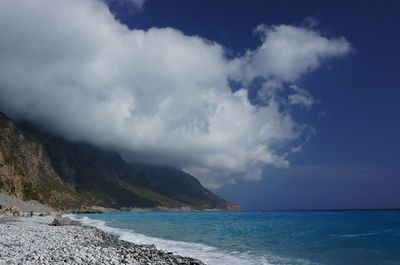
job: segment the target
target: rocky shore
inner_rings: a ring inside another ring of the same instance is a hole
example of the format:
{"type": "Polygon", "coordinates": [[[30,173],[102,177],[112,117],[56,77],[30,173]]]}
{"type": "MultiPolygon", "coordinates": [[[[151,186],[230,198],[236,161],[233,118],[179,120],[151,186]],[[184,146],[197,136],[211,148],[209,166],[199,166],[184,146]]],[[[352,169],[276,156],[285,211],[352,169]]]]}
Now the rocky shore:
{"type": "Polygon", "coordinates": [[[0,264],[126,264],[149,265],[205,265],[201,261],[187,257],[178,256],[166,251],[156,249],[154,245],[140,245],[120,240],[114,235],[103,232],[95,228],[77,225],[75,224],[64,226],[51,226],[55,216],[34,217],[0,217],[0,264]]]}

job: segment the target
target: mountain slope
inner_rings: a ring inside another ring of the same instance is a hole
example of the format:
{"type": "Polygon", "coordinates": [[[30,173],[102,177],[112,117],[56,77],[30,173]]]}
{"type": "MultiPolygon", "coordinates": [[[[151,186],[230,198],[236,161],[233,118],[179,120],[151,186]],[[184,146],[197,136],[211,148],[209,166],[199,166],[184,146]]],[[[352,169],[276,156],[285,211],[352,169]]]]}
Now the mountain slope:
{"type": "Polygon", "coordinates": [[[27,123],[16,124],[4,115],[0,113],[0,190],[26,200],[32,199],[57,208],[76,208],[93,205],[116,208],[145,207],[189,207],[197,209],[217,208],[222,209],[234,209],[238,207],[223,200],[203,187],[193,176],[175,168],[155,166],[139,163],[126,163],[118,153],[106,151],[85,143],[68,142],[63,138],[46,133],[27,123]]]}
{"type": "Polygon", "coordinates": [[[36,200],[52,206],[63,205],[67,208],[78,206],[82,204],[81,199],[73,190],[64,184],[53,168],[50,161],[47,156],[44,146],[35,138],[20,129],[10,120],[2,114],[0,114],[0,190],[25,200],[36,200]]]}

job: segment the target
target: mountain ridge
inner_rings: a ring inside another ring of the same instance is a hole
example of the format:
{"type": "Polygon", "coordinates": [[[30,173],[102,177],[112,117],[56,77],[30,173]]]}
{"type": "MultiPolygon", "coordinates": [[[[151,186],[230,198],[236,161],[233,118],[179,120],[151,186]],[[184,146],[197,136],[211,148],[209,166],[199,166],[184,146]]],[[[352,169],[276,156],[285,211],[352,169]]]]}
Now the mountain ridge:
{"type": "Polygon", "coordinates": [[[166,166],[157,166],[136,162],[127,163],[118,153],[105,150],[86,143],[68,141],[61,137],[41,130],[36,126],[26,122],[15,122],[0,112],[0,191],[25,200],[34,200],[58,209],[70,209],[95,206],[120,209],[137,208],[153,208],[157,207],[174,208],[238,210],[239,206],[224,200],[202,186],[199,181],[189,174],[181,170],[166,166]]]}

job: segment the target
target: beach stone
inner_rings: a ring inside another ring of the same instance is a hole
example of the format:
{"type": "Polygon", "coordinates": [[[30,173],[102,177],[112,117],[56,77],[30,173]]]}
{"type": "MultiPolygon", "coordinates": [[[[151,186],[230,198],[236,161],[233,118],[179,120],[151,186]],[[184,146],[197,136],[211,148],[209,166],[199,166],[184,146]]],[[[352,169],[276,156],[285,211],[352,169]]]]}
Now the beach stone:
{"type": "Polygon", "coordinates": [[[53,226],[63,226],[74,225],[78,225],[79,223],[70,219],[71,218],[65,217],[56,217],[51,224],[53,226]]]}
{"type": "Polygon", "coordinates": [[[0,264],[130,264],[143,265],[147,264],[154,265],[205,265],[202,262],[192,258],[175,255],[171,252],[159,250],[153,245],[139,244],[135,244],[125,241],[119,240],[118,236],[103,232],[95,228],[77,225],[73,225],[72,220],[51,216],[34,216],[29,218],[23,217],[13,217],[13,221],[8,221],[5,223],[0,223],[0,264]],[[50,223],[55,225],[49,227],[50,223]]]}

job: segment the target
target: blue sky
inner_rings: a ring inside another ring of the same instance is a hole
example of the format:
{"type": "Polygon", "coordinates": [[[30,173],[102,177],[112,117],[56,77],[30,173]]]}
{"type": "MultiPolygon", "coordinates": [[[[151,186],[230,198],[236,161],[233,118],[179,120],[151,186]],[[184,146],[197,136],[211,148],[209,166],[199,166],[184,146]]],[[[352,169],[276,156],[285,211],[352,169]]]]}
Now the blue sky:
{"type": "Polygon", "coordinates": [[[400,188],[399,157],[400,140],[398,70],[400,38],[398,33],[400,4],[393,1],[352,1],[248,1],[76,0],[38,0],[27,3],[17,0],[0,2],[0,102],[1,110],[12,118],[29,120],[72,141],[83,141],[121,153],[125,159],[170,165],[183,169],[197,177],[206,187],[250,210],[283,209],[382,208],[400,208],[400,188]]]}
{"type": "Polygon", "coordinates": [[[355,50],[346,58],[329,63],[304,78],[301,82],[319,101],[309,112],[296,113],[300,118],[313,125],[317,132],[307,144],[302,151],[291,156],[291,167],[287,169],[265,169],[263,180],[255,182],[242,181],[238,184],[225,186],[214,191],[250,209],[370,208],[391,208],[400,207],[400,169],[399,164],[400,136],[400,96],[399,81],[400,37],[398,33],[400,4],[395,1],[319,1],[222,1],[153,1],[147,1],[142,11],[134,14],[121,12],[117,13],[122,21],[132,27],[148,28],[153,26],[178,28],[187,34],[199,35],[218,42],[232,49],[234,53],[242,53],[250,47],[257,47],[258,41],[253,35],[252,31],[258,24],[276,25],[281,24],[300,25],[314,23],[317,29],[330,35],[344,36],[355,50]]]}

